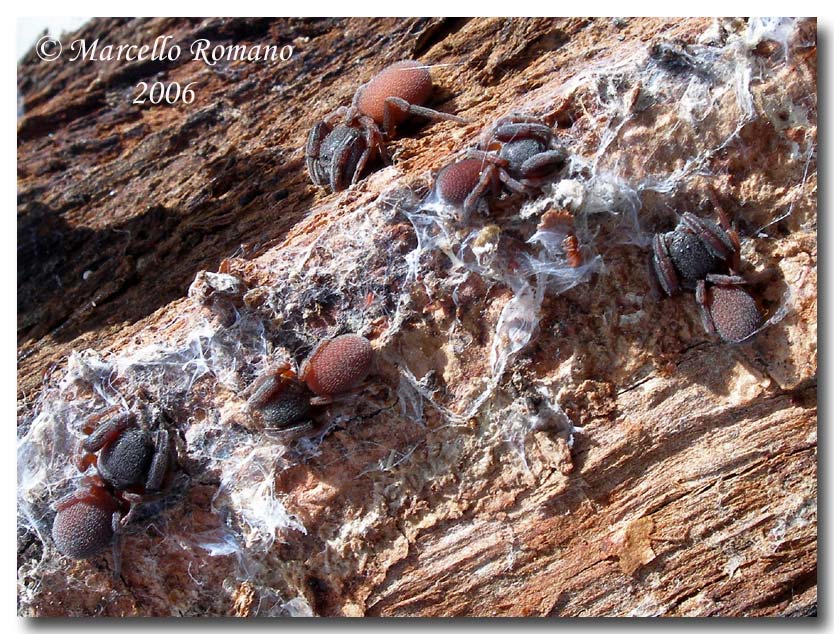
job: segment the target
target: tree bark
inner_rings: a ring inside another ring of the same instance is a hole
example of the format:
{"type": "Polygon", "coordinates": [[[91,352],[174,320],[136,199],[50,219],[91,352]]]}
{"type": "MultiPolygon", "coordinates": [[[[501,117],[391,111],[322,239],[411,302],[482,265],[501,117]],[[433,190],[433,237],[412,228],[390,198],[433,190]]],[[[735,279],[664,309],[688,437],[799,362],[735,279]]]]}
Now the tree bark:
{"type": "Polygon", "coordinates": [[[340,615],[397,616],[810,615],[816,612],[816,21],[572,19],[150,19],[96,19],[65,38],[62,58],[45,63],[32,51],[18,65],[18,258],[19,608],[22,615],[340,615]],[[81,477],[67,459],[87,417],[113,404],[134,405],[141,385],[172,419],[180,441],[180,472],[168,496],[132,523],[124,542],[122,576],[114,580],[111,554],[74,562],[59,555],[50,540],[51,504],[81,477]],[[388,145],[394,165],[378,164],[349,190],[333,194],[310,184],[303,151],[308,130],[387,64],[412,57],[429,64],[436,88],[429,106],[465,117],[472,123],[408,121],[388,145]],[[743,275],[769,323],[750,341],[733,347],[704,332],[692,291],[666,298],[650,271],[651,236],[673,230],[682,212],[715,218],[709,187],[740,235],[743,275]],[[541,118],[573,158],[560,179],[529,198],[507,192],[489,199],[489,216],[432,217],[450,233],[440,237],[420,222],[421,203],[437,170],[476,143],[498,118],[515,111],[541,118]],[[241,390],[277,358],[297,365],[319,339],[357,331],[371,339],[377,358],[372,376],[351,395],[315,411],[313,433],[290,438],[264,430],[246,409],[241,390]],[[167,34],[183,48],[179,59],[86,62],[69,59],[71,40],[149,44],[167,34]],[[548,211],[571,225],[580,242],[583,269],[548,260],[531,239],[548,211]],[[188,47],[203,38],[215,45],[292,45],[287,62],[193,60],[188,47]],[[195,83],[192,104],[133,104],[139,82],[195,83]],[[527,254],[552,268],[537,275],[523,273],[527,254]]]}

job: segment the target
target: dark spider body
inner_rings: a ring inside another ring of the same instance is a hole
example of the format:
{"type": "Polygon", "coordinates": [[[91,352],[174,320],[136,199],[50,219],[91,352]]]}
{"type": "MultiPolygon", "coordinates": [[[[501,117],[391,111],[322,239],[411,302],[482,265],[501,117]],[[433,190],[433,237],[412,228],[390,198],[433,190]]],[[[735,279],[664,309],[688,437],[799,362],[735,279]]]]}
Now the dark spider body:
{"type": "Polygon", "coordinates": [[[552,129],[538,119],[521,115],[512,115],[497,121],[490,140],[480,146],[481,151],[494,150],[496,142],[500,144],[497,163],[499,179],[511,190],[530,195],[543,184],[544,180],[554,175],[564,167],[568,156],[566,150],[556,143],[552,129]]]}
{"type": "Polygon", "coordinates": [[[118,489],[124,489],[137,485],[143,484],[153,457],[154,447],[148,434],[142,430],[135,428],[126,430],[100,451],[98,462],[98,471],[102,478],[118,489]]]}
{"type": "Polygon", "coordinates": [[[520,176],[524,170],[522,168],[525,163],[537,155],[545,151],[546,147],[539,139],[533,138],[520,138],[520,139],[508,142],[503,145],[499,152],[499,157],[507,161],[507,171],[516,176],[520,176]]]}
{"type": "Polygon", "coordinates": [[[305,419],[311,411],[310,395],[302,386],[298,385],[287,389],[281,394],[280,398],[275,398],[263,405],[260,409],[266,423],[271,426],[281,428],[290,426],[305,419]]]}
{"type": "Polygon", "coordinates": [[[463,118],[433,110],[422,105],[429,100],[433,90],[431,76],[426,66],[414,60],[405,60],[391,65],[383,70],[356,91],[350,107],[340,107],[315,124],[309,133],[305,147],[305,153],[308,172],[315,185],[329,187],[333,192],[340,191],[357,182],[370,162],[378,156],[385,163],[391,162],[384,140],[395,137],[396,126],[410,116],[421,116],[436,120],[448,120],[465,123],[463,118]]]}
{"type": "Polygon", "coordinates": [[[734,233],[726,231],[713,221],[699,218],[686,211],[674,231],[655,235],[653,245],[653,262],[655,271],[667,295],[673,295],[681,289],[694,290],[699,280],[705,279],[707,275],[721,272],[735,267],[739,247],[734,233]]]}
{"type": "Polygon", "coordinates": [[[708,333],[718,335],[723,341],[733,344],[742,342],[754,335],[761,326],[762,316],[754,298],[742,286],[747,282],[738,274],[740,245],[736,233],[731,229],[724,227],[728,224],[713,192],[711,192],[721,223],[699,218],[687,212],[673,231],[654,235],[652,263],[655,274],[666,294],[674,295],[682,289],[695,291],[703,326],[708,333]]]}
{"type": "Polygon", "coordinates": [[[243,394],[248,397],[247,403],[249,407],[259,412],[265,424],[269,427],[277,429],[288,429],[306,421],[311,410],[311,394],[303,384],[299,382],[287,364],[282,364],[269,369],[254,382],[243,394]]]}
{"type": "Polygon", "coordinates": [[[707,274],[720,271],[725,262],[709,251],[701,240],[694,234],[687,231],[667,234],[666,245],[681,284],[686,288],[693,289],[697,280],[704,279],[707,274]]]}
{"type": "Polygon", "coordinates": [[[352,183],[352,179],[360,173],[359,164],[368,148],[367,139],[355,128],[341,124],[331,127],[327,122],[319,122],[314,127],[308,140],[308,151],[307,160],[308,170],[314,183],[320,186],[329,186],[334,192],[344,190],[352,183]]]}
{"type": "Polygon", "coordinates": [[[83,441],[82,448],[85,453],[81,458],[82,466],[94,461],[100,478],[117,490],[134,489],[140,493],[159,491],[171,464],[171,444],[169,431],[159,426],[153,433],[135,424],[135,416],[131,411],[111,418],[97,428],[83,441]]]}
{"type": "Polygon", "coordinates": [[[525,181],[524,186],[536,188],[536,180],[545,178],[563,167],[567,158],[567,152],[561,148],[551,149],[552,133],[546,126],[540,128],[536,125],[506,125],[503,134],[496,133],[496,138],[504,142],[497,156],[507,162],[504,167],[505,171],[516,180],[525,181]],[[531,134],[535,136],[524,136],[531,134]]]}

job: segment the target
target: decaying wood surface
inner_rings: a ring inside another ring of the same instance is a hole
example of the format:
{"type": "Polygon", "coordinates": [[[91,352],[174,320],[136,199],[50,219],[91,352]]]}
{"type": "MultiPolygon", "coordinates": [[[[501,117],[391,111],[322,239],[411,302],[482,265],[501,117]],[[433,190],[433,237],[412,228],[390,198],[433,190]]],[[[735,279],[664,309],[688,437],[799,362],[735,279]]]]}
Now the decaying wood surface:
{"type": "MultiPolygon", "coordinates": [[[[366,333],[379,350],[379,366],[355,407],[358,418],[324,437],[317,454],[264,475],[305,530],[281,530],[272,548],[252,558],[261,566],[247,578],[232,555],[211,556],[170,536],[218,529],[218,473],[200,470],[201,422],[186,411],[195,403],[234,424],[234,392],[204,375],[183,402],[180,426],[189,443],[192,483],[181,501],[126,541],[122,579],[111,579],[109,555],[83,562],[65,560],[23,525],[19,531],[20,612],[27,615],[285,614],[294,598],[315,614],[394,616],[808,615],[816,611],[816,22],[798,21],[784,43],[766,37],[738,53],[765,71],[748,79],[754,116],[743,118],[743,99],[720,97],[681,125],[679,105],[652,98],[652,78],[608,71],[623,59],[638,58],[681,80],[707,72],[684,51],[674,60],[649,53],[656,42],[717,47],[751,29],[745,21],[568,19],[236,20],[94,20],[70,37],[146,43],[163,34],[175,41],[293,45],[291,61],[205,64],[199,61],[43,62],[31,52],[19,65],[18,180],[18,412],[21,437],[44,406],[46,387],[60,381],[71,353],[91,349],[114,356],[147,344],[177,342],[202,310],[186,295],[198,272],[224,270],[254,289],[276,288],[291,250],[327,240],[358,210],[375,209],[383,192],[428,184],[424,176],[476,141],[484,125],[513,110],[535,113],[553,126],[570,151],[631,186],[649,174],[687,173],[674,187],[641,190],[641,235],[672,229],[676,210],[710,214],[705,185],[714,185],[742,237],[742,255],[750,271],[771,273],[752,287],[770,316],[788,301],[791,309],[749,343],[730,347],[704,334],[692,295],[664,298],[651,279],[646,241],[605,241],[604,213],[586,217],[603,265],[585,282],[562,294],[545,295],[536,336],[501,377],[501,390],[522,395],[536,382],[546,385],[576,427],[572,442],[545,429],[510,438],[498,426],[524,415],[490,398],[466,424],[450,424],[427,405],[420,426],[408,421],[397,398],[403,368],[433,384],[439,404],[451,410],[471,396],[472,377],[487,376],[494,325],[511,292],[495,283],[467,286],[472,310],[414,290],[407,319],[394,329],[383,286],[367,297],[366,333]],[[392,143],[395,166],[379,169],[347,192],[331,195],[310,185],[302,150],[310,125],[351,98],[357,86],[387,64],[406,57],[430,63],[437,90],[432,106],[471,119],[472,124],[416,123],[392,143]],[[197,82],[191,105],[133,105],[138,81],[197,82]],[[606,103],[634,101],[621,128],[606,103]],[[464,332],[465,347],[446,339],[449,332],[464,332]],[[706,158],[689,173],[685,163],[692,155],[706,158]]],[[[367,212],[382,265],[414,248],[413,228],[402,215],[380,224],[367,212]]],[[[318,336],[354,323],[328,313],[322,299],[318,336]]],[[[694,109],[710,99],[692,83],[694,109]]],[[[505,221],[509,202],[495,211],[495,223],[505,221]]]]}

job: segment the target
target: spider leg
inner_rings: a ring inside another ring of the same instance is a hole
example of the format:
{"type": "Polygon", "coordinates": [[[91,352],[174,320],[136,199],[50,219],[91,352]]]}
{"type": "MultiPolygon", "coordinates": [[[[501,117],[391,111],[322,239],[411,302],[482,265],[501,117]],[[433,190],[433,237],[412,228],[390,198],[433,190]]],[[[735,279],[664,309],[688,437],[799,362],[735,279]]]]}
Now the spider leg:
{"type": "Polygon", "coordinates": [[[447,120],[465,124],[470,122],[467,119],[454,115],[437,111],[423,106],[412,104],[401,98],[392,96],[385,99],[383,110],[383,129],[387,137],[390,138],[395,134],[397,116],[401,119],[408,115],[418,115],[433,120],[447,120]]]}
{"type": "Polygon", "coordinates": [[[267,373],[260,376],[248,387],[242,392],[242,396],[247,397],[247,405],[257,408],[262,406],[274,397],[276,392],[279,391],[283,383],[281,379],[283,373],[290,369],[288,364],[282,364],[281,365],[270,369],[267,373]]]}
{"type": "Polygon", "coordinates": [[[84,430],[87,434],[91,433],[100,425],[100,421],[106,418],[114,416],[121,410],[122,406],[119,404],[115,404],[98,413],[89,416],[85,421],[84,430]]]}
{"type": "Polygon", "coordinates": [[[83,498],[83,495],[78,489],[64,496],[54,503],[53,509],[59,512],[64,510],[83,498]]]}
{"type": "Polygon", "coordinates": [[[158,491],[161,486],[169,465],[170,457],[170,435],[168,431],[164,429],[159,429],[155,434],[154,442],[155,452],[148,470],[148,475],[146,481],[146,489],[150,491],[158,491]]]}
{"type": "Polygon", "coordinates": [[[491,187],[494,193],[496,188],[497,178],[497,168],[491,164],[487,164],[484,169],[476,185],[464,200],[463,209],[467,217],[478,208],[479,202],[485,194],[488,187],[491,187]]]}
{"type": "Polygon", "coordinates": [[[343,122],[351,117],[352,109],[345,106],[340,106],[335,110],[330,113],[323,119],[328,125],[332,126],[337,121],[342,120],[343,122]]]}
{"type": "Polygon", "coordinates": [[[736,275],[708,274],[705,280],[713,284],[724,286],[739,286],[748,284],[748,281],[743,277],[736,275]]]}
{"type": "Polygon", "coordinates": [[[553,137],[553,131],[538,118],[518,113],[514,113],[499,119],[493,124],[487,141],[482,141],[479,146],[485,149],[500,149],[494,146],[495,141],[502,143],[520,138],[530,138],[537,139],[545,145],[549,145],[553,137]]]}
{"type": "Polygon", "coordinates": [[[728,217],[723,207],[719,201],[714,187],[711,185],[706,188],[719,220],[719,225],[726,233],[732,245],[733,251],[732,261],[730,263],[730,267],[731,271],[737,271],[740,266],[740,251],[741,249],[739,237],[737,232],[730,222],[728,217]]]}
{"type": "Polygon", "coordinates": [[[134,418],[133,412],[123,412],[123,413],[109,420],[105,423],[101,425],[94,431],[83,441],[82,445],[85,450],[92,452],[97,451],[113,440],[123,431],[128,427],[134,418]]]}
{"type": "Polygon", "coordinates": [[[308,431],[313,428],[313,423],[308,420],[286,427],[267,427],[263,431],[269,433],[279,438],[282,438],[288,436],[293,436],[308,431]]]}
{"type": "Polygon", "coordinates": [[[529,196],[535,194],[534,189],[515,179],[503,168],[498,168],[498,176],[502,183],[512,191],[524,195],[529,196]]]}
{"type": "Polygon", "coordinates": [[[519,181],[524,187],[528,188],[529,191],[534,192],[534,191],[542,188],[542,187],[553,179],[542,177],[540,178],[524,178],[519,181]]]}
{"type": "Polygon", "coordinates": [[[117,510],[111,515],[111,523],[113,534],[112,550],[113,560],[113,578],[117,579],[120,577],[122,565],[123,535],[124,532],[122,520],[123,520],[121,512],[117,510]]]}
{"type": "Polygon", "coordinates": [[[713,224],[707,222],[689,212],[685,212],[681,219],[681,224],[696,235],[713,255],[725,261],[734,258],[737,251],[734,247],[733,241],[725,231],[713,224]]]}
{"type": "Polygon", "coordinates": [[[329,183],[333,192],[341,191],[347,188],[351,183],[356,173],[354,168],[354,172],[349,178],[345,171],[349,164],[352,156],[356,149],[356,144],[359,138],[361,138],[361,133],[354,128],[348,128],[348,132],[341,140],[334,150],[330,166],[329,183]]]}
{"type": "Polygon", "coordinates": [[[495,128],[508,124],[526,123],[543,125],[542,119],[536,117],[519,113],[514,113],[502,117],[495,122],[495,128]]]}
{"type": "Polygon", "coordinates": [[[314,184],[321,186],[325,185],[327,181],[326,176],[323,172],[319,160],[320,156],[319,153],[323,141],[332,130],[330,126],[322,120],[313,126],[309,132],[305,147],[305,159],[308,172],[314,184]]]}
{"type": "Polygon", "coordinates": [[[727,215],[717,196],[715,189],[712,185],[708,185],[707,191],[716,213],[719,219],[719,223],[721,227],[727,230],[732,229],[727,215]]]}
{"type": "Polygon", "coordinates": [[[663,234],[655,234],[653,241],[653,256],[652,258],[653,266],[656,276],[667,295],[671,296],[677,293],[679,289],[679,281],[663,234]]]}
{"type": "Polygon", "coordinates": [[[371,141],[376,147],[380,157],[387,164],[391,164],[391,158],[385,145],[382,131],[379,128],[374,120],[371,117],[363,116],[358,120],[363,129],[370,132],[371,137],[371,141]]]}
{"type": "Polygon", "coordinates": [[[364,132],[365,148],[357,163],[352,179],[351,184],[355,184],[358,181],[368,162],[372,159],[376,151],[385,163],[390,163],[390,158],[384,145],[384,141],[381,133],[375,122],[369,117],[362,117],[358,120],[364,132]]]}
{"type": "Polygon", "coordinates": [[[375,134],[376,144],[381,160],[387,165],[392,164],[392,159],[384,142],[384,138],[382,133],[374,122],[374,130],[375,134]]]}
{"type": "Polygon", "coordinates": [[[118,494],[128,503],[129,508],[127,513],[123,515],[120,513],[120,517],[119,524],[120,528],[127,526],[132,520],[137,510],[143,501],[143,496],[137,493],[134,493],[123,491],[118,494]]]}
{"type": "Polygon", "coordinates": [[[696,299],[699,309],[702,324],[706,332],[711,335],[716,332],[714,323],[711,314],[709,303],[708,291],[705,280],[698,280],[696,288],[696,299]]]}
{"type": "Polygon", "coordinates": [[[738,233],[733,229],[726,232],[733,245],[733,253],[731,261],[729,265],[730,270],[735,273],[740,269],[740,259],[741,255],[740,252],[741,248],[738,233]]]}
{"type": "Polygon", "coordinates": [[[479,149],[471,149],[466,154],[466,158],[473,158],[482,160],[485,163],[490,163],[500,167],[506,167],[510,164],[506,159],[502,158],[495,153],[479,149]]]}
{"type": "Polygon", "coordinates": [[[74,457],[74,463],[79,472],[84,473],[89,467],[97,462],[96,454],[88,451],[84,447],[84,440],[79,440],[76,446],[74,457]]]}
{"type": "Polygon", "coordinates": [[[370,81],[360,85],[358,89],[355,92],[352,99],[350,109],[351,111],[358,112],[358,104],[363,92],[363,91],[370,81]]]}
{"type": "Polygon", "coordinates": [[[549,143],[553,136],[551,128],[539,122],[513,122],[499,125],[496,126],[492,134],[493,138],[503,142],[510,141],[521,138],[529,138],[538,140],[544,143],[545,145],[549,143]]]}
{"type": "Polygon", "coordinates": [[[563,149],[556,149],[543,152],[535,155],[528,159],[521,165],[520,172],[523,178],[522,182],[526,184],[527,179],[531,181],[531,186],[534,181],[553,174],[556,170],[560,169],[565,165],[567,154],[563,149]]]}

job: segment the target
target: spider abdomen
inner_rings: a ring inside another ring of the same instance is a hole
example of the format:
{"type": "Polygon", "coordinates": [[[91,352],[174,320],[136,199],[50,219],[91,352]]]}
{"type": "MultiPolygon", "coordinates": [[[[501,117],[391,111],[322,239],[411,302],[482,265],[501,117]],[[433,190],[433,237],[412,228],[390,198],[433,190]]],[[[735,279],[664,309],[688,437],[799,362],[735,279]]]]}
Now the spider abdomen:
{"type": "MultiPolygon", "coordinates": [[[[432,95],[433,86],[430,74],[425,65],[415,60],[405,60],[393,64],[384,69],[368,82],[362,89],[356,104],[361,113],[370,117],[378,124],[382,124],[384,119],[385,100],[390,97],[396,97],[414,105],[423,105],[432,95]]],[[[408,115],[402,114],[396,117],[398,124],[408,115]]]]}

